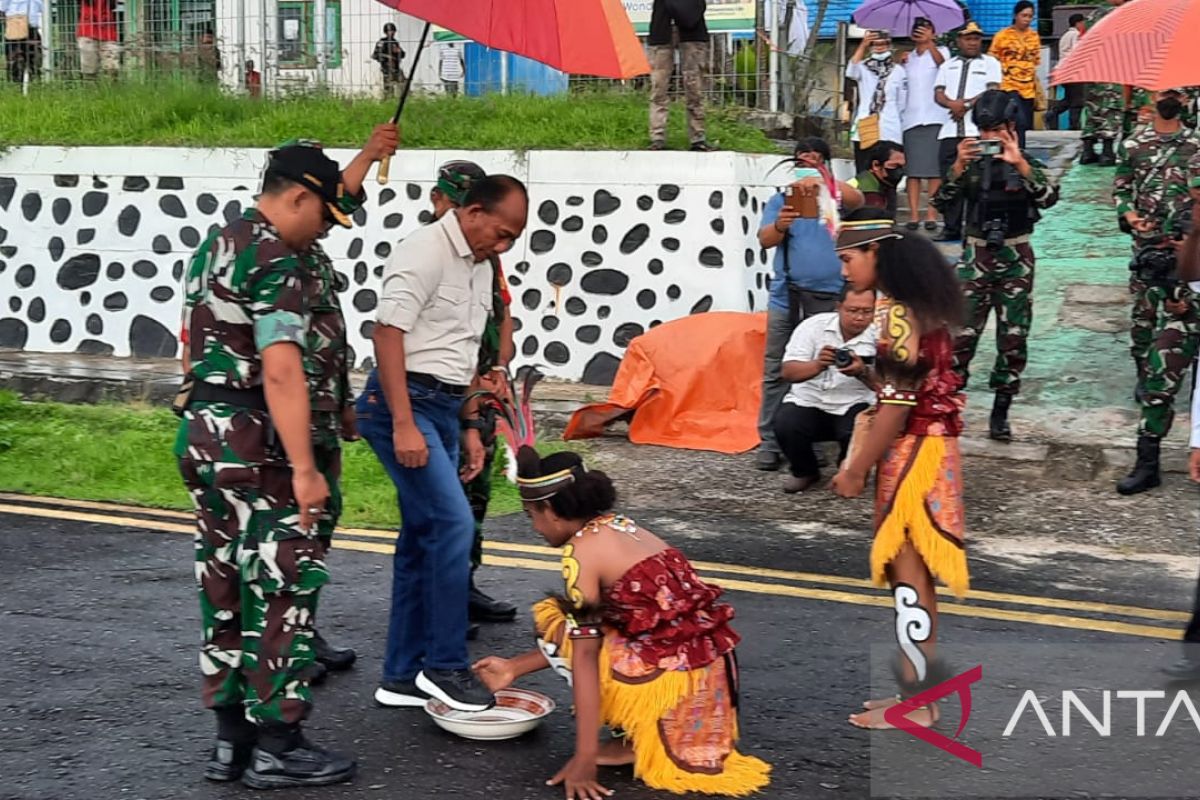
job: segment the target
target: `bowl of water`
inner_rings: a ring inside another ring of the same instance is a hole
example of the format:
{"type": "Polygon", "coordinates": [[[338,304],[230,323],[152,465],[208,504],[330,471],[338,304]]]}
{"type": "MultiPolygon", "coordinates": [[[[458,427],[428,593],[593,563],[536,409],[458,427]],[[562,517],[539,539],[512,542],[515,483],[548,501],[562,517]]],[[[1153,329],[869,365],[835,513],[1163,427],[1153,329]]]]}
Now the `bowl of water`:
{"type": "Polygon", "coordinates": [[[434,699],[428,700],[425,707],[427,713],[440,728],[464,738],[481,741],[496,741],[516,738],[536,728],[542,720],[555,710],[556,704],[550,697],[534,691],[508,688],[495,692],[496,704],[492,708],[479,712],[465,712],[452,709],[440,700],[434,699]]]}

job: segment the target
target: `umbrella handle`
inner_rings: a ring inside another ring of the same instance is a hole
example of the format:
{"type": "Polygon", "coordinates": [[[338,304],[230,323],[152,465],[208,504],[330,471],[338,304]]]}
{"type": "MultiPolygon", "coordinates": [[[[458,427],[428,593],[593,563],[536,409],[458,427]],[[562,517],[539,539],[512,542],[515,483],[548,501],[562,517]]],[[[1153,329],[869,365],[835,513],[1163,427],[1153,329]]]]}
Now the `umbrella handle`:
{"type": "MultiPolygon", "coordinates": [[[[431,23],[426,21],[419,44],[409,71],[409,80],[406,81],[395,112],[391,120],[393,124],[398,122],[410,92],[415,75],[417,65],[419,61],[431,28],[431,23]]],[[[386,185],[389,181],[390,164],[391,156],[385,156],[381,161],[377,173],[377,181],[379,185],[386,185]]]]}

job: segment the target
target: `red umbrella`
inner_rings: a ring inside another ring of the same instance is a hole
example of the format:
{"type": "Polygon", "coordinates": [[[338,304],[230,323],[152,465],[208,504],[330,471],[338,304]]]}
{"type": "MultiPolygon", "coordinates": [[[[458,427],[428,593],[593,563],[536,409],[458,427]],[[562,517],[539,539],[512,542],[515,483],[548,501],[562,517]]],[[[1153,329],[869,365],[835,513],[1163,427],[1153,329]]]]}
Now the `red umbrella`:
{"type": "Polygon", "coordinates": [[[529,58],[568,73],[622,79],[649,73],[650,67],[621,0],[379,0],[393,9],[448,29],[480,44],[529,58]]]}
{"type": "Polygon", "coordinates": [[[1054,71],[1051,82],[1056,85],[1071,83],[1108,83],[1130,85],[1156,91],[1200,84],[1200,59],[1197,55],[1198,42],[1192,35],[1200,29],[1200,0],[1136,0],[1114,9],[1089,30],[1054,71]]]}
{"type": "MultiPolygon", "coordinates": [[[[622,79],[650,73],[649,64],[621,0],[380,0],[384,5],[427,22],[408,74],[413,77],[432,22],[485,46],[523,56],[568,73],[622,79]]],[[[412,84],[411,80],[406,82],[392,121],[398,122],[412,84]]],[[[378,183],[387,184],[391,158],[384,158],[378,171],[378,183]]]]}

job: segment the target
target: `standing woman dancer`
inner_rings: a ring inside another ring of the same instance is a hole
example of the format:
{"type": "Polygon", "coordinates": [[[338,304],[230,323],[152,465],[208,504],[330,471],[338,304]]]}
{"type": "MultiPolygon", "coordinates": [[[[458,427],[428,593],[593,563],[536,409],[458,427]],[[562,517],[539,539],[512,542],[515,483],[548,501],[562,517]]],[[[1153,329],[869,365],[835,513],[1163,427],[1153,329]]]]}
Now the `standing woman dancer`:
{"type": "MultiPolygon", "coordinates": [[[[896,613],[896,631],[900,652],[896,666],[900,698],[865,702],[865,711],[849,716],[853,725],[877,730],[892,727],[883,717],[887,707],[949,677],[936,658],[937,615],[935,579],[941,580],[959,597],[966,593],[969,581],[963,538],[964,518],[958,437],[962,429],[961,379],[953,372],[953,328],[960,318],[963,303],[954,272],[940,252],[924,238],[893,232],[893,222],[876,211],[864,209],[846,217],[836,243],[847,284],[858,290],[876,290],[879,339],[875,364],[879,401],[875,410],[859,416],[870,420],[856,426],[856,441],[832,485],[841,497],[859,497],[872,468],[877,466],[875,532],[870,558],[872,578],[876,585],[892,587],[896,613]]],[[[931,704],[908,715],[916,723],[929,726],[937,721],[938,709],[931,704]]]]}

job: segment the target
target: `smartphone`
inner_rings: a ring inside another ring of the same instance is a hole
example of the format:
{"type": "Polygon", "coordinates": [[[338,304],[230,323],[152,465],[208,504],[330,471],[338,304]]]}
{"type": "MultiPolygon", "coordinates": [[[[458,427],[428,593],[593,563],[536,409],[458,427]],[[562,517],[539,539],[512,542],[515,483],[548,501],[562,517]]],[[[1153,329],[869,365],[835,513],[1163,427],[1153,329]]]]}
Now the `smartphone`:
{"type": "Polygon", "coordinates": [[[1001,141],[994,139],[981,139],[978,143],[980,154],[983,156],[998,156],[1002,152],[1003,146],[1001,141]]]}

